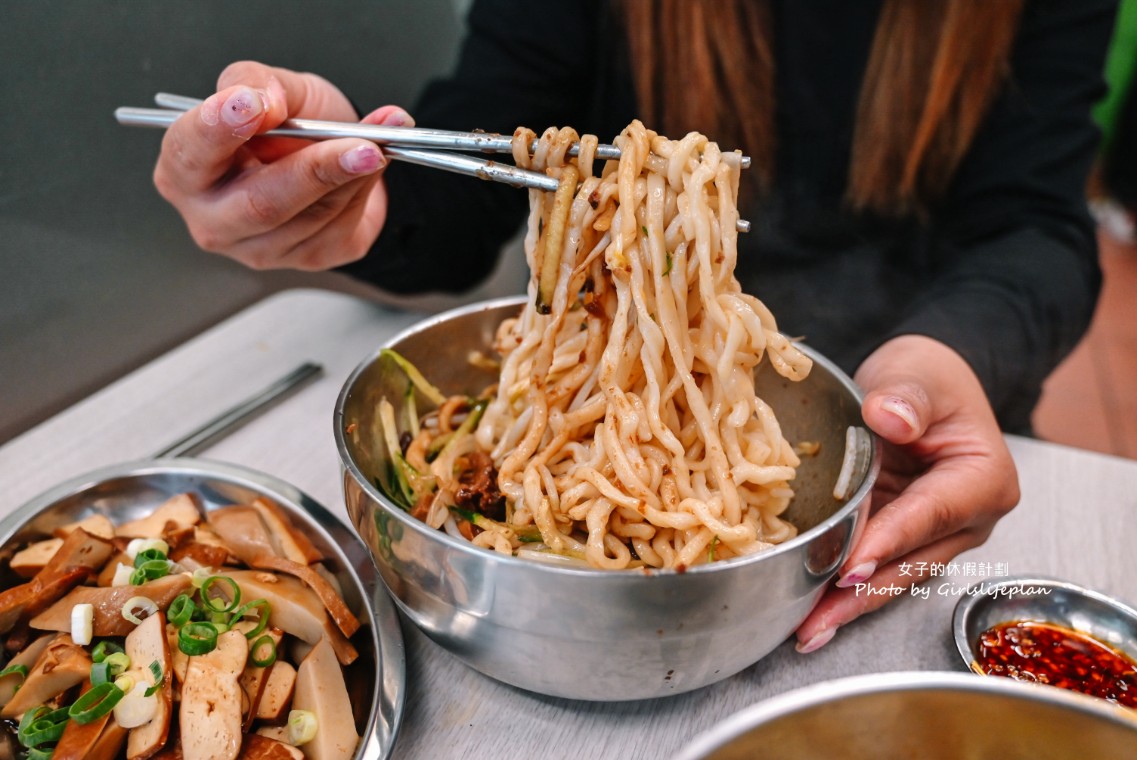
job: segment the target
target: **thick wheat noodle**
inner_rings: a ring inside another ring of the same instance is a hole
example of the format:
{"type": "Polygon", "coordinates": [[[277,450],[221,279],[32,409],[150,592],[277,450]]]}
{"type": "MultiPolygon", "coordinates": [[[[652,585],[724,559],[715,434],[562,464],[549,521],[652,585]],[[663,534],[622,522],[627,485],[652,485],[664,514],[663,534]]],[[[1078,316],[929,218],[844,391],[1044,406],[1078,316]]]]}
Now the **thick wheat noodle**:
{"type": "MultiPolygon", "coordinates": [[[[469,445],[449,459],[480,449],[492,455],[499,486],[509,505],[505,521],[474,536],[475,545],[513,553],[521,546],[516,532],[534,524],[549,551],[580,557],[597,568],[678,567],[755,552],[795,535],[794,527],[780,518],[793,493],[790,484],[799,462],[769,406],[754,394],[754,373],[766,356],[772,369],[794,380],[807,376],[811,361],[780,333],[769,310],[754,296],[743,293],[735,277],[738,165],[697,132],[670,141],[634,122],[616,139],[622,158],[599,163],[595,159],[597,138],[567,129],[547,128],[529,153],[534,131],[517,129],[512,150],[517,165],[577,184],[574,196],[533,191],[524,247],[532,273],[528,304],[499,328],[494,344],[502,357],[499,381],[469,445]],[[545,273],[547,314],[538,313],[538,281],[545,256],[557,265],[545,273]],[[563,219],[563,244],[560,251],[542,249],[563,219]],[[577,158],[566,155],[573,142],[581,143],[577,158]]],[[[454,489],[437,460],[430,467],[441,484],[427,519],[433,524],[444,525],[454,489]]],[[[453,407],[439,417],[442,428],[452,427],[453,407]]],[[[421,443],[407,452],[422,460],[421,443]]]]}

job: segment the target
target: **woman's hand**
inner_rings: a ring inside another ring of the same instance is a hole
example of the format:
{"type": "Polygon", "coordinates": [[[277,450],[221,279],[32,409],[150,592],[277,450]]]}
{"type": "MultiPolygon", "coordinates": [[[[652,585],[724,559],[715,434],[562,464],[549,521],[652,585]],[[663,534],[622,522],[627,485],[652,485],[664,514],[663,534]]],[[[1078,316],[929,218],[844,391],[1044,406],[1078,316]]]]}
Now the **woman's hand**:
{"type": "Polygon", "coordinates": [[[873,494],[872,513],[859,540],[839,572],[839,579],[797,631],[798,652],[811,652],[826,644],[842,625],[885,604],[892,597],[867,593],[864,586],[908,586],[917,579],[903,574],[900,566],[911,568],[920,563],[946,563],[961,552],[984,543],[998,520],[1019,502],[1017,471],[980,383],[965,360],[945,345],[927,337],[911,335],[892,339],[869,356],[854,376],[866,394],[862,409],[865,423],[884,440],[884,464],[873,494]]]}
{"type": "MultiPolygon", "coordinates": [[[[223,254],[254,268],[326,269],[358,259],[367,253],[384,224],[387,206],[386,191],[380,178],[387,159],[373,142],[352,138],[313,142],[295,139],[255,137],[292,117],[357,122],[357,116],[349,101],[336,87],[318,76],[242,61],[229,66],[218,79],[218,92],[177,120],[166,133],[153,177],[160,194],[179,211],[196,243],[205,250],[223,254]]],[[[396,126],[414,124],[404,110],[389,105],[370,114],[363,122],[396,126]]]]}

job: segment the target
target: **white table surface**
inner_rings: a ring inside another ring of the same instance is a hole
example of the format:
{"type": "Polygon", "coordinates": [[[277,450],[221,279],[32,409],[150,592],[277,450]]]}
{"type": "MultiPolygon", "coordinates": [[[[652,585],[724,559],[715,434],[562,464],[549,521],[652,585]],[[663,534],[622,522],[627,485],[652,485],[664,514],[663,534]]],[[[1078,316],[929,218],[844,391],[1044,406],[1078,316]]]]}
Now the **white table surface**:
{"type": "MultiPolygon", "coordinates": [[[[929,598],[906,597],[840,631],[831,644],[811,655],[798,655],[788,641],[762,661],[728,680],[695,692],[659,700],[623,703],[586,703],[539,697],[498,683],[471,671],[405,623],[407,670],[406,708],[394,756],[405,758],[666,758],[686,744],[691,737],[751,703],[796,687],[849,675],[902,670],[964,670],[950,637],[951,610],[965,586],[1004,575],[1049,575],[1103,591],[1134,605],[1137,594],[1137,462],[1016,437],[1008,440],[1019,469],[1023,495],[1020,506],[999,524],[989,541],[953,562],[957,575],[932,583],[929,598]]],[[[347,522],[340,491],[338,459],[332,433],[332,410],[347,375],[384,340],[419,318],[339,294],[308,289],[277,294],[233,317],[0,447],[0,516],[65,479],[102,466],[145,457],[308,360],[323,364],[324,375],[198,455],[244,465],[275,475],[301,488],[347,522]]]]}

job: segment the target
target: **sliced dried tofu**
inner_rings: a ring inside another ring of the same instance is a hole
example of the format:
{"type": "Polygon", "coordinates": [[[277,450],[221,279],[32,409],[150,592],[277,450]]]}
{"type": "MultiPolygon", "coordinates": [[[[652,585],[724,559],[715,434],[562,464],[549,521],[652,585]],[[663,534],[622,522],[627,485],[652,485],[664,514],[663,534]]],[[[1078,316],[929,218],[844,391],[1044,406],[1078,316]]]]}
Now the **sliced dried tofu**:
{"type": "MultiPolygon", "coordinates": [[[[31,670],[40,655],[58,634],[50,633],[41,636],[32,641],[11,658],[7,665],[20,665],[31,670]]],[[[2,708],[9,702],[25,679],[17,673],[11,673],[0,678],[0,708],[2,708]]]]}
{"type": "Polygon", "coordinates": [[[304,755],[300,749],[280,740],[254,733],[246,736],[239,760],[304,760],[304,755]]]}
{"type": "Polygon", "coordinates": [[[162,684],[154,694],[157,700],[157,709],[150,721],[140,726],[130,729],[127,744],[127,760],[146,760],[163,748],[167,742],[172,716],[172,667],[164,613],[160,612],[145,619],[126,636],[124,644],[125,652],[130,659],[133,670],[139,671],[148,689],[153,687],[158,681],[151,669],[151,663],[157,663],[162,684]]]}
{"type": "Polygon", "coordinates": [[[96,585],[103,587],[113,586],[118,570],[119,565],[125,566],[132,572],[134,568],[132,559],[124,552],[119,552],[111,558],[97,576],[96,581],[96,585]]]}
{"type": "Polygon", "coordinates": [[[350,760],[354,756],[359,740],[350,699],[339,663],[329,642],[317,642],[309,654],[300,664],[297,673],[292,709],[309,711],[315,715],[317,724],[315,736],[301,747],[308,760],[350,760]]]}
{"type": "Polygon", "coordinates": [[[344,636],[350,637],[360,628],[360,622],[351,612],[342,598],[323,576],[311,567],[276,556],[261,556],[252,560],[249,564],[255,568],[285,573],[299,579],[315,593],[344,636]]]}
{"type": "Polygon", "coordinates": [[[187,760],[236,760],[242,745],[242,691],[237,681],[247,661],[248,645],[244,635],[231,629],[218,637],[216,648],[207,654],[190,657],[179,710],[180,741],[183,758],[187,760]]]}
{"type": "Polygon", "coordinates": [[[191,541],[183,544],[170,551],[169,558],[188,570],[195,570],[201,568],[216,570],[223,567],[229,559],[229,550],[225,547],[191,541]]]}
{"type": "Polygon", "coordinates": [[[167,624],[166,628],[167,646],[170,653],[171,661],[171,671],[179,684],[184,683],[186,676],[189,663],[189,656],[182,651],[178,645],[179,631],[177,627],[171,624],[167,624]]]}
{"type": "Polygon", "coordinates": [[[303,532],[294,525],[288,515],[275,503],[265,498],[256,498],[249,504],[259,512],[266,525],[277,539],[283,557],[302,564],[310,564],[323,560],[322,555],[303,532]]]}
{"type": "Polygon", "coordinates": [[[75,644],[69,635],[62,634],[51,641],[40,654],[21,686],[0,712],[0,717],[12,719],[22,715],[28,710],[50,702],[61,694],[82,682],[90,673],[91,659],[84,647],[75,644]]]}
{"type": "MultiPolygon", "coordinates": [[[[52,760],[117,760],[127,739],[127,730],[119,726],[113,719],[113,711],[87,723],[81,724],[73,720],[68,722],[51,756],[52,760]]],[[[85,693],[91,686],[89,680],[81,691],[85,693]]]]}
{"type": "Polygon", "coordinates": [[[311,589],[295,578],[252,570],[234,570],[226,573],[240,586],[242,600],[267,599],[272,610],[270,620],[273,625],[309,644],[315,644],[326,637],[335,651],[340,662],[345,665],[355,660],[359,654],[330,618],[319,598],[311,589]]]}
{"type": "Polygon", "coordinates": [[[10,569],[22,578],[32,578],[44,568],[63,544],[63,538],[52,538],[36,542],[28,546],[14,555],[9,564],[10,569]]]}
{"type": "Polygon", "coordinates": [[[280,550],[272,534],[258,510],[248,505],[231,505],[209,511],[207,518],[209,526],[233,555],[246,564],[263,555],[277,556],[280,550]]]}
{"type": "MultiPolygon", "coordinates": [[[[240,679],[240,684],[248,699],[248,707],[245,712],[244,731],[249,732],[258,711],[257,706],[262,697],[269,673],[277,663],[264,667],[256,665],[253,661],[254,656],[263,657],[261,653],[254,652],[254,646],[265,636],[269,637],[278,653],[277,662],[282,658],[283,630],[269,625],[262,634],[249,639],[250,657],[240,679]]],[[[249,632],[256,625],[251,622],[241,621],[233,628],[240,631],[248,637],[249,632]]]]}
{"type": "Polygon", "coordinates": [[[31,627],[42,630],[69,631],[71,611],[75,604],[88,603],[93,605],[93,635],[97,637],[116,636],[125,636],[133,630],[136,624],[123,618],[123,609],[127,602],[136,596],[152,600],[160,611],[165,611],[176,596],[193,586],[188,575],[180,573],[162,577],[137,586],[94,587],[84,586],[73,589],[57,602],[30,621],[31,627]]]}
{"type": "Polygon", "coordinates": [[[127,538],[162,538],[167,532],[194,526],[201,522],[201,513],[194,498],[189,494],[179,494],[170,498],[147,516],[139,519],[123,523],[115,527],[115,536],[127,538]]]}
{"type": "Polygon", "coordinates": [[[276,722],[284,719],[292,702],[296,678],[296,670],[287,660],[279,660],[268,671],[261,694],[260,698],[256,706],[255,719],[276,722]]]}
{"type": "Polygon", "coordinates": [[[105,515],[96,513],[79,521],[61,526],[52,531],[56,537],[64,538],[76,529],[82,529],[91,534],[109,540],[115,538],[115,528],[110,519],[105,515]]]}
{"type": "Polygon", "coordinates": [[[225,548],[225,544],[213,529],[207,524],[200,524],[195,526],[194,535],[194,541],[198,543],[225,548]]]}
{"type": "Polygon", "coordinates": [[[46,608],[103,566],[113,549],[111,542],[77,528],[67,537],[44,567],[28,582],[0,592],[0,633],[5,633],[18,623],[46,608]]]}
{"type": "Polygon", "coordinates": [[[289,734],[287,726],[260,726],[255,730],[255,734],[279,742],[288,744],[288,736],[289,734]]]}

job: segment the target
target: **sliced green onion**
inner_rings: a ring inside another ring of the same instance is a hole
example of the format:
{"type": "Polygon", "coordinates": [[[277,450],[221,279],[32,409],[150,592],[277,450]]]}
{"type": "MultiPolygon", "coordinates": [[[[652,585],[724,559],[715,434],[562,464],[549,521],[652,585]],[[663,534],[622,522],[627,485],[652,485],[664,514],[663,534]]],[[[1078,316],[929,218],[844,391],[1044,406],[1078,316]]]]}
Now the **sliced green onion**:
{"type": "Polygon", "coordinates": [[[207,579],[214,576],[211,568],[205,567],[201,567],[195,569],[191,575],[191,584],[196,589],[200,589],[207,579]]]}
{"type": "Polygon", "coordinates": [[[240,601],[240,588],[234,580],[227,576],[214,575],[206,579],[200,589],[202,604],[206,611],[224,613],[231,612],[237,609],[240,601]],[[210,596],[209,591],[217,582],[223,582],[229,586],[228,599],[223,596],[210,596]],[[217,601],[221,601],[224,606],[218,606],[217,601]]]}
{"type": "Polygon", "coordinates": [[[191,597],[183,593],[176,597],[170,605],[167,611],[167,621],[174,626],[179,628],[189,622],[197,608],[191,597]]]}
{"type": "Polygon", "coordinates": [[[52,711],[44,705],[25,712],[20,722],[17,732],[17,738],[20,744],[26,748],[33,748],[40,745],[58,741],[66,726],[68,718],[68,708],[63,708],[52,711]]]}
{"type": "Polygon", "coordinates": [[[86,724],[109,713],[113,708],[124,696],[124,692],[113,683],[103,683],[93,687],[78,698],[70,707],[67,712],[71,719],[80,724],[86,724]]]}
{"type": "Polygon", "coordinates": [[[130,585],[142,585],[143,583],[163,577],[169,574],[170,564],[168,560],[164,559],[152,559],[144,562],[140,565],[136,564],[136,569],[131,573],[130,580],[130,585]]]}
{"type": "Polygon", "coordinates": [[[110,653],[124,653],[124,649],[115,642],[108,640],[102,640],[95,645],[91,653],[91,658],[94,663],[101,663],[110,653]]]}
{"type": "Polygon", "coordinates": [[[315,714],[306,710],[290,710],[287,724],[287,733],[289,743],[294,746],[301,746],[314,738],[318,729],[318,723],[315,714]]]}
{"type": "Polygon", "coordinates": [[[131,675],[123,674],[114,679],[113,684],[125,693],[129,693],[134,688],[136,681],[131,675]]]}
{"type": "Polygon", "coordinates": [[[146,562],[155,561],[169,561],[166,553],[156,548],[149,548],[137,553],[134,558],[133,565],[136,569],[142,567],[146,562]]]}
{"type": "Polygon", "coordinates": [[[113,681],[131,667],[131,660],[125,653],[116,652],[105,656],[102,661],[94,663],[91,667],[90,678],[92,685],[98,685],[113,681]]]}
{"type": "Polygon", "coordinates": [[[148,698],[161,689],[164,683],[165,677],[159,662],[156,660],[150,664],[149,668],[154,680],[153,685],[146,689],[144,695],[148,698]]]}
{"type": "Polygon", "coordinates": [[[245,634],[247,639],[251,639],[257,636],[263,632],[267,626],[271,612],[271,604],[265,599],[257,599],[242,606],[235,614],[232,622],[235,623],[255,610],[257,615],[257,625],[245,634]]]}
{"type": "Polygon", "coordinates": [[[178,647],[185,654],[192,656],[207,654],[215,649],[218,636],[217,628],[212,623],[196,621],[187,624],[180,629],[178,635],[178,647]]]}
{"type": "Polygon", "coordinates": [[[275,663],[277,652],[275,640],[270,635],[265,635],[258,638],[251,648],[249,657],[255,666],[265,668],[275,663]],[[268,652],[265,656],[259,656],[258,653],[261,648],[267,646],[268,652]]]}
{"type": "Polygon", "coordinates": [[[122,586],[131,585],[130,580],[133,573],[133,567],[119,562],[116,566],[115,572],[111,584],[113,586],[122,586]]]}
{"type": "Polygon", "coordinates": [[[145,612],[148,616],[158,613],[158,608],[155,602],[147,597],[139,596],[135,596],[128,600],[124,606],[122,611],[122,615],[124,619],[137,625],[141,624],[142,620],[135,612],[145,612]]]}
{"type": "Polygon", "coordinates": [[[104,659],[104,663],[108,665],[110,669],[110,675],[115,676],[120,675],[130,668],[132,663],[130,657],[124,653],[115,652],[109,655],[104,659]]]}
{"type": "Polygon", "coordinates": [[[91,668],[90,679],[92,685],[99,685],[111,681],[110,668],[110,664],[105,662],[94,663],[91,668]]]}
{"type": "Polygon", "coordinates": [[[138,682],[131,689],[114,708],[114,718],[119,727],[127,729],[137,728],[151,721],[157,713],[158,705],[158,698],[145,696],[145,684],[138,682]]]}
{"type": "Polygon", "coordinates": [[[20,664],[11,664],[0,671],[0,679],[10,675],[19,675],[21,683],[26,679],[29,673],[29,670],[27,666],[20,664]]]}
{"type": "Polygon", "coordinates": [[[37,747],[29,748],[26,755],[26,760],[51,760],[55,749],[55,747],[53,746],[49,748],[41,748],[37,747]]]}
{"type": "Polygon", "coordinates": [[[169,552],[169,547],[168,543],[161,539],[136,538],[131,540],[128,544],[125,552],[132,561],[141,553],[151,550],[157,550],[165,557],[169,552]]]}
{"type": "Polygon", "coordinates": [[[71,638],[76,645],[83,646],[90,645],[93,635],[93,605],[89,603],[80,603],[74,605],[71,610],[71,638]]]}

